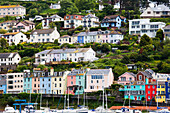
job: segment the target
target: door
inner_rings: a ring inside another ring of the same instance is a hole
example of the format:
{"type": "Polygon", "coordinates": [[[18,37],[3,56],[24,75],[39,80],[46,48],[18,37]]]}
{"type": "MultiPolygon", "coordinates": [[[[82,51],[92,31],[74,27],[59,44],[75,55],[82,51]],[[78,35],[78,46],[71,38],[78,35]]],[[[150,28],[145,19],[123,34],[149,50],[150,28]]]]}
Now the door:
{"type": "Polygon", "coordinates": [[[137,100],[137,97],[135,95],[135,100],[137,100]]]}

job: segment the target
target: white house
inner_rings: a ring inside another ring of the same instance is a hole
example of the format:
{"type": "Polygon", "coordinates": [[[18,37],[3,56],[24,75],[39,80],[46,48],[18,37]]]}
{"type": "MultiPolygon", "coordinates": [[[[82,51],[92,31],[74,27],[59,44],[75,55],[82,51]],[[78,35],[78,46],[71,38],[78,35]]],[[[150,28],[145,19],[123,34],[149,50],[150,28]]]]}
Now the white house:
{"type": "Polygon", "coordinates": [[[7,73],[6,76],[7,93],[12,94],[16,94],[24,92],[23,91],[23,84],[24,82],[23,77],[23,73],[7,73]]]}
{"type": "Polygon", "coordinates": [[[49,17],[53,19],[51,20],[54,22],[64,21],[64,18],[60,17],[60,16],[56,14],[49,17]]]}
{"type": "Polygon", "coordinates": [[[65,43],[72,44],[77,42],[77,36],[73,35],[74,36],[64,35],[62,36],[58,39],[58,42],[61,44],[63,44],[65,43]]]}
{"type": "Polygon", "coordinates": [[[38,21],[44,20],[43,19],[43,17],[39,15],[37,15],[33,18],[29,18],[29,21],[35,21],[33,20],[38,21]]]}
{"type": "Polygon", "coordinates": [[[119,32],[115,31],[111,31],[109,34],[109,41],[107,42],[115,44],[121,41],[121,39],[122,41],[124,37],[123,34],[122,34],[119,32]]]}
{"type": "Polygon", "coordinates": [[[11,28],[17,24],[17,21],[15,20],[10,20],[8,21],[7,21],[0,23],[0,29],[3,29],[8,30],[13,29],[11,28]]]}
{"type": "Polygon", "coordinates": [[[72,29],[76,28],[81,25],[83,26],[84,25],[83,22],[83,17],[85,16],[79,15],[68,15],[64,16],[64,28],[68,29],[72,28],[72,29]]]}
{"type": "Polygon", "coordinates": [[[58,3],[54,4],[51,3],[50,8],[51,9],[60,9],[61,8],[60,1],[58,3]]]}
{"type": "Polygon", "coordinates": [[[96,56],[96,52],[91,48],[80,48],[64,49],[66,48],[62,49],[48,50],[45,50],[41,52],[35,54],[35,63],[36,65],[40,64],[44,64],[57,61],[58,62],[65,60],[66,61],[78,62],[85,61],[93,61],[99,59],[94,56],[96,56]]]}
{"type": "Polygon", "coordinates": [[[86,28],[94,27],[98,27],[100,23],[99,20],[99,18],[94,15],[96,14],[89,14],[83,17],[83,23],[84,23],[83,27],[88,27],[86,28]]]}
{"type": "Polygon", "coordinates": [[[38,29],[31,32],[30,38],[28,42],[36,43],[45,42],[54,42],[56,38],[57,40],[60,36],[59,32],[58,32],[56,27],[53,29],[38,29]]]}
{"type": "Polygon", "coordinates": [[[20,55],[17,53],[0,53],[0,72],[3,71],[7,71],[11,69],[14,70],[16,69],[16,67],[20,61],[21,59],[20,55]]]}
{"type": "Polygon", "coordinates": [[[166,24],[163,22],[150,22],[150,19],[132,19],[134,20],[129,20],[129,34],[134,35],[138,35],[143,36],[145,34],[149,36],[150,37],[155,37],[156,35],[157,30],[159,29],[163,29],[163,26],[164,28],[166,24]]]}
{"type": "Polygon", "coordinates": [[[2,35],[2,38],[5,38],[9,44],[9,45],[13,45],[11,44],[14,43],[16,45],[23,42],[27,42],[28,39],[26,35],[21,32],[15,32],[11,33],[6,33],[2,35]]]}
{"type": "Polygon", "coordinates": [[[155,18],[166,17],[170,17],[170,8],[166,6],[163,4],[161,5],[159,5],[155,7],[149,7],[139,16],[142,18],[155,18]]]}
{"type": "Polygon", "coordinates": [[[164,34],[164,36],[170,39],[170,25],[167,25],[167,26],[163,28],[164,34]]]}

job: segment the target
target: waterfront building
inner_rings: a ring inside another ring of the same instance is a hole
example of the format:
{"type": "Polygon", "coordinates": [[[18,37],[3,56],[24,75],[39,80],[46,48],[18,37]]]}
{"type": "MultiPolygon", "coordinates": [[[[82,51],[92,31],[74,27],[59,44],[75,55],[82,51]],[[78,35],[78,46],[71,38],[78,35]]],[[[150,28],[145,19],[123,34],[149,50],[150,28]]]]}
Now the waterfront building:
{"type": "Polygon", "coordinates": [[[26,8],[20,5],[10,5],[6,6],[0,6],[0,18],[7,16],[22,16],[26,15],[26,8]]]}
{"type": "Polygon", "coordinates": [[[147,101],[151,101],[155,100],[155,98],[157,91],[157,87],[156,82],[151,82],[153,83],[146,84],[145,87],[146,99],[147,101]]]}
{"type": "Polygon", "coordinates": [[[129,34],[132,35],[136,35],[143,36],[145,34],[152,38],[156,36],[156,33],[158,29],[162,29],[164,28],[166,24],[163,22],[150,22],[150,19],[132,19],[134,20],[129,20],[129,34]]]}
{"type": "Polygon", "coordinates": [[[153,76],[148,73],[144,71],[141,71],[137,73],[136,77],[136,81],[142,81],[147,84],[151,82],[153,77],[151,77],[153,76]]]}
{"type": "Polygon", "coordinates": [[[103,90],[103,88],[108,88],[112,85],[110,84],[113,84],[114,78],[113,71],[112,73],[112,68],[108,68],[110,69],[90,69],[86,74],[86,87],[85,92],[92,92],[96,91],[103,90]]]}
{"type": "Polygon", "coordinates": [[[67,76],[67,86],[68,90],[67,88],[67,93],[75,95],[82,94],[84,93],[85,85],[85,78],[86,70],[82,69],[72,69],[72,70],[67,76]]]}
{"type": "Polygon", "coordinates": [[[6,80],[6,74],[0,74],[0,94],[6,94],[6,87],[7,89],[6,80]]]}
{"type": "Polygon", "coordinates": [[[166,101],[170,101],[170,78],[167,78],[167,81],[165,83],[165,89],[166,97],[166,101]]]}
{"type": "Polygon", "coordinates": [[[131,84],[129,83],[135,81],[136,75],[134,73],[130,72],[125,72],[125,73],[118,77],[118,84],[124,85],[131,84]]]}
{"type": "Polygon", "coordinates": [[[23,73],[7,73],[6,75],[6,79],[7,91],[5,91],[9,94],[17,94],[23,92],[23,82],[24,84],[23,79],[23,73]]]}
{"type": "Polygon", "coordinates": [[[50,72],[45,72],[45,76],[44,74],[41,78],[40,76],[40,93],[45,94],[52,94],[51,87],[51,81],[50,72]]]}
{"type": "Polygon", "coordinates": [[[166,99],[166,94],[165,85],[165,81],[158,81],[157,85],[157,89],[158,97],[156,94],[155,99],[156,102],[161,102],[165,103],[166,99]]]}

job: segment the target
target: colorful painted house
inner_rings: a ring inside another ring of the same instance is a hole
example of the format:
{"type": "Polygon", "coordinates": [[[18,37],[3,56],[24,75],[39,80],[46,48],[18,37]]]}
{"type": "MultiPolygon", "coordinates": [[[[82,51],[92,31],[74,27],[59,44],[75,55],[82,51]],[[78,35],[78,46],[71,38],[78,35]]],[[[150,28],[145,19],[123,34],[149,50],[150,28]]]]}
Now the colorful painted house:
{"type": "Polygon", "coordinates": [[[170,101],[170,79],[169,77],[165,83],[166,96],[166,101],[170,101]]]}
{"type": "Polygon", "coordinates": [[[119,91],[124,91],[124,98],[127,99],[128,99],[130,95],[130,99],[133,100],[141,100],[145,98],[145,83],[142,81],[136,81],[129,84],[130,85],[125,85],[124,88],[120,88],[119,91]]]}
{"type": "Polygon", "coordinates": [[[151,82],[153,83],[146,84],[145,87],[146,99],[147,101],[151,101],[153,98],[155,101],[156,90],[157,92],[157,87],[156,82],[151,82]]]}
{"type": "Polygon", "coordinates": [[[49,76],[50,74],[50,72],[45,72],[45,75],[41,77],[40,78],[40,93],[45,94],[52,94],[51,89],[51,77],[49,76]]]}
{"type": "Polygon", "coordinates": [[[86,70],[82,69],[72,69],[72,70],[67,76],[67,93],[75,95],[82,94],[84,93],[85,85],[85,78],[86,70]]]}
{"type": "Polygon", "coordinates": [[[135,79],[136,75],[134,73],[130,72],[125,72],[125,73],[118,77],[118,84],[125,85],[130,84],[130,82],[135,81],[135,79]]]}
{"type": "Polygon", "coordinates": [[[151,82],[153,77],[152,76],[152,75],[147,72],[143,71],[142,71],[138,72],[138,73],[136,77],[136,81],[142,81],[147,84],[151,82]]]}
{"type": "Polygon", "coordinates": [[[32,90],[32,78],[30,77],[25,76],[24,79],[24,83],[23,92],[29,93],[33,93],[32,90]]]}
{"type": "Polygon", "coordinates": [[[157,85],[157,89],[158,97],[156,94],[155,99],[155,101],[158,102],[164,102],[165,104],[166,98],[166,94],[165,85],[165,81],[158,81],[157,85]]]}
{"type": "Polygon", "coordinates": [[[6,78],[5,74],[1,74],[3,75],[0,75],[0,94],[6,94],[6,89],[7,91],[6,87],[7,88],[6,82],[6,78]]]}
{"type": "Polygon", "coordinates": [[[111,15],[109,16],[105,16],[103,20],[101,22],[101,27],[107,27],[111,28],[112,27],[116,27],[120,28],[121,27],[121,23],[124,22],[126,22],[126,18],[122,16],[116,15],[111,15]]]}

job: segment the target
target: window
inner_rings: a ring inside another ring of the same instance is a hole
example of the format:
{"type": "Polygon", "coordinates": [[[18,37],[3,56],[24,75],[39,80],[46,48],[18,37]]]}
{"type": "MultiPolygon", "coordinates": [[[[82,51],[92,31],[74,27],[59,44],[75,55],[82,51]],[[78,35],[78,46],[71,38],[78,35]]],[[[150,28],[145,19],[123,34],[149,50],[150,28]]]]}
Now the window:
{"type": "Polygon", "coordinates": [[[132,77],[131,78],[130,76],[129,81],[132,81],[132,77]]]}
{"type": "Polygon", "coordinates": [[[90,89],[94,89],[94,86],[90,86],[90,89]]]}
{"type": "Polygon", "coordinates": [[[150,86],[147,87],[150,88],[150,86]]]}
{"type": "Polygon", "coordinates": [[[126,77],[121,77],[121,81],[126,81],[126,77]]]}
{"type": "Polygon", "coordinates": [[[71,81],[71,85],[73,85],[73,81],[71,81]]]}
{"type": "Polygon", "coordinates": [[[60,82],[59,87],[61,87],[61,83],[60,82]]]}
{"type": "Polygon", "coordinates": [[[161,88],[165,88],[165,86],[163,85],[161,85],[161,88]]]}
{"type": "Polygon", "coordinates": [[[105,77],[102,75],[91,75],[91,79],[103,79],[105,77]]]}
{"type": "Polygon", "coordinates": [[[149,12],[148,10],[147,14],[151,14],[150,10],[149,12]]]}
{"type": "Polygon", "coordinates": [[[61,81],[61,78],[59,78],[59,81],[61,81]]]}
{"type": "Polygon", "coordinates": [[[139,75],[139,80],[142,80],[142,75],[139,75]]]}
{"type": "Polygon", "coordinates": [[[98,79],[96,82],[99,83],[98,79]]]}
{"type": "Polygon", "coordinates": [[[50,84],[48,84],[48,87],[50,87],[50,84]]]}
{"type": "Polygon", "coordinates": [[[150,94],[150,91],[148,91],[148,94],[150,94]]]}
{"type": "Polygon", "coordinates": [[[153,94],[155,94],[155,91],[153,91],[153,94]]]}
{"type": "Polygon", "coordinates": [[[148,99],[150,99],[150,96],[148,96],[148,99]]]}
{"type": "Polygon", "coordinates": [[[36,84],[34,84],[34,87],[36,87],[36,84]]]}
{"type": "Polygon", "coordinates": [[[137,86],[134,86],[134,90],[136,87],[137,86]]]}
{"type": "Polygon", "coordinates": [[[91,80],[91,83],[93,83],[93,80],[91,80]]]}
{"type": "Polygon", "coordinates": [[[55,87],[57,87],[57,84],[55,84],[55,87]]]}
{"type": "Polygon", "coordinates": [[[47,80],[50,81],[50,78],[47,80]]]}
{"type": "Polygon", "coordinates": [[[79,85],[81,85],[81,81],[79,81],[79,85]]]}
{"type": "Polygon", "coordinates": [[[73,76],[71,76],[71,79],[73,79],[73,76]]]}
{"type": "Polygon", "coordinates": [[[147,26],[143,25],[142,24],[142,28],[145,28],[147,26]]]}
{"type": "Polygon", "coordinates": [[[160,12],[156,12],[156,14],[160,14],[160,12]]]}

